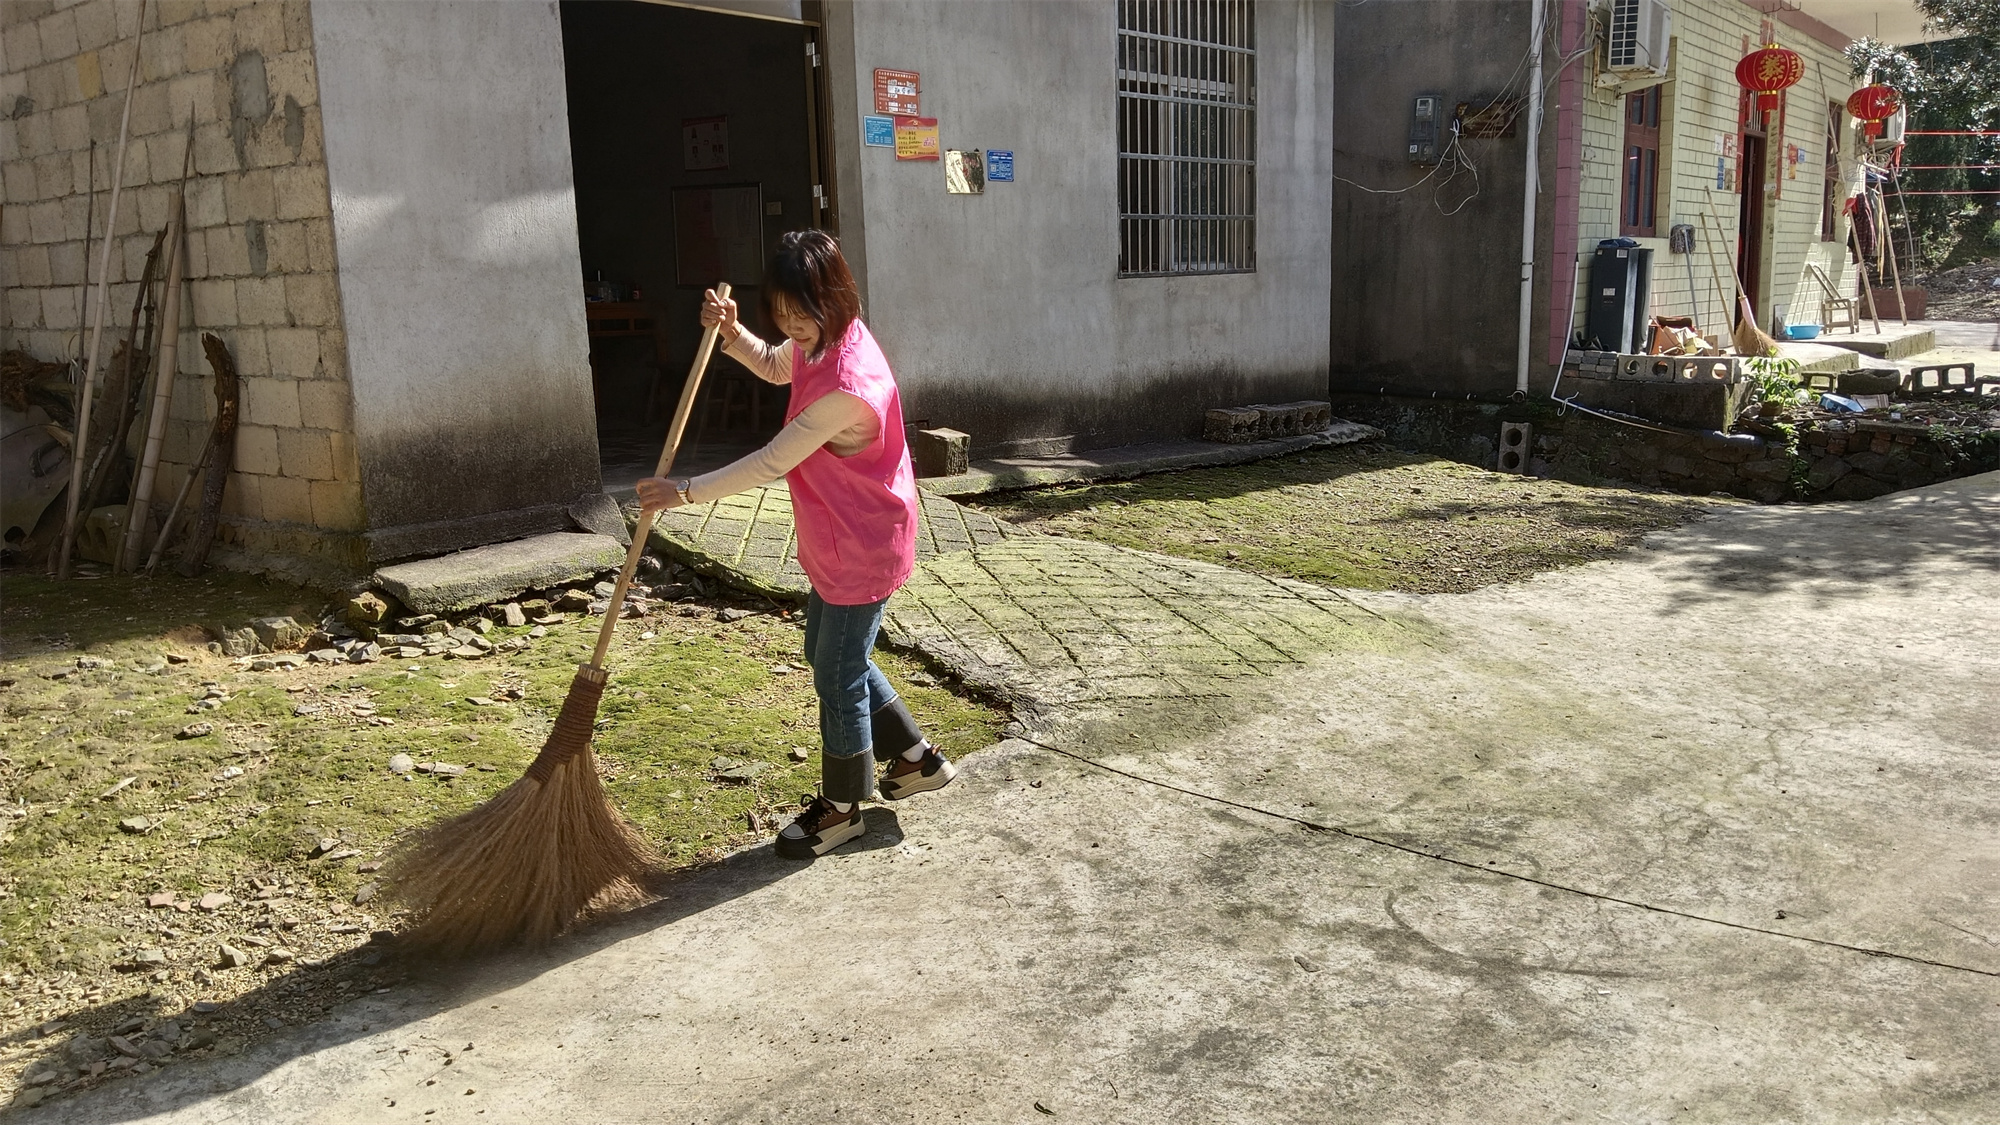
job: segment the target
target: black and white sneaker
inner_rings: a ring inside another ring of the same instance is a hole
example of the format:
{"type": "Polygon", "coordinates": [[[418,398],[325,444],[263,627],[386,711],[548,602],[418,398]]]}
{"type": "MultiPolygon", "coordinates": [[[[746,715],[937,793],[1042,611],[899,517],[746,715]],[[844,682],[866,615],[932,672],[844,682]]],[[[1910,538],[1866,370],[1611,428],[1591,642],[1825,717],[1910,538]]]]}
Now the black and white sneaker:
{"type": "Polygon", "coordinates": [[[934,747],[927,747],[922,757],[914,763],[898,756],[879,782],[878,789],[883,798],[897,800],[919,793],[939,789],[950,783],[956,775],[956,768],[934,747]]]}
{"type": "Polygon", "coordinates": [[[810,796],[802,799],[803,810],[797,818],[780,831],[775,844],[777,854],[794,859],[809,859],[819,856],[863,834],[865,827],[860,805],[856,804],[846,813],[841,812],[823,796],[810,796]]]}

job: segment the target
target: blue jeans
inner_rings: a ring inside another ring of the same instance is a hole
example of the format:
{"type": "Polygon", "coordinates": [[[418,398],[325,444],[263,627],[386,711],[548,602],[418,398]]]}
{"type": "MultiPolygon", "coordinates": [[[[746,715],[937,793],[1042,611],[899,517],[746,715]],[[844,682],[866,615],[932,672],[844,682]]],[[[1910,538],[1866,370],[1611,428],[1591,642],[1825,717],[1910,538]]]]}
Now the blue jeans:
{"type": "Polygon", "coordinates": [[[896,701],[897,693],[870,657],[888,600],[849,606],[827,604],[814,592],[807,602],[803,655],[813,671],[824,754],[832,758],[849,759],[869,754],[874,745],[871,717],[896,701]]]}

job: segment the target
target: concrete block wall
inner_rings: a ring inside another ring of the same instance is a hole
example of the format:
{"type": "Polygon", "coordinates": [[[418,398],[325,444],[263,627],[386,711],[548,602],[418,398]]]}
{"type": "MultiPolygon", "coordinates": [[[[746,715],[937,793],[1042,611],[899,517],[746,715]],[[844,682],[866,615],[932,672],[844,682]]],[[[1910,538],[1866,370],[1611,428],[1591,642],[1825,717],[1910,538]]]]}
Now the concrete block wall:
{"type": "MultiPolygon", "coordinates": [[[[334,250],[310,12],[307,0],[163,0],[148,6],[113,255],[105,356],[124,332],[147,250],[167,219],[173,185],[181,173],[189,115],[194,116],[193,163],[187,189],[187,272],[173,408],[156,497],[169,501],[199,456],[216,406],[200,333],[212,330],[228,344],[243,380],[235,469],[225,494],[221,559],[335,571],[359,566],[364,516],[334,250]]],[[[85,226],[90,141],[98,141],[95,220],[101,237],[140,6],[137,0],[7,0],[0,7],[5,72],[0,72],[0,155],[0,276],[8,280],[0,344],[50,359],[83,351],[85,226]]]]}
{"type": "MultiPolygon", "coordinates": [[[[1742,0],[1674,0],[1672,63],[1662,98],[1662,149],[1658,194],[1659,238],[1639,240],[1655,250],[1651,301],[1656,314],[1695,315],[1706,332],[1725,328],[1730,317],[1717,289],[1702,231],[1708,213],[1719,221],[1728,246],[1715,248],[1725,290],[1734,293],[1728,270],[1738,222],[1739,196],[1733,188],[1716,189],[1717,138],[1739,134],[1739,91],[1733,70],[1747,49],[1756,49],[1764,16],[1742,0]],[[1676,222],[1696,227],[1691,279],[1688,256],[1669,254],[1666,232],[1676,222]]],[[[1782,22],[1775,27],[1777,40],[1806,58],[1806,76],[1785,97],[1782,136],[1774,126],[1767,151],[1780,189],[1766,204],[1766,297],[1757,312],[1767,326],[1774,306],[1784,306],[1791,321],[1818,321],[1820,291],[1807,272],[1807,262],[1818,264],[1844,292],[1853,293],[1855,278],[1845,250],[1846,220],[1838,223],[1839,242],[1820,241],[1824,137],[1830,103],[1843,102],[1856,86],[1838,49],[1782,22]],[[1790,145],[1800,146],[1802,159],[1795,166],[1784,159],[1790,145]]],[[[1585,105],[1578,250],[1586,260],[1600,239],[1618,236],[1623,174],[1623,97],[1593,85],[1585,105]]],[[[1859,175],[1855,132],[1844,122],[1842,176],[1851,195],[1859,175]]],[[[1578,323],[1582,323],[1585,286],[1578,285],[1578,323]]],[[[1740,175],[1740,162],[1732,157],[1729,167],[1740,175]]]]}

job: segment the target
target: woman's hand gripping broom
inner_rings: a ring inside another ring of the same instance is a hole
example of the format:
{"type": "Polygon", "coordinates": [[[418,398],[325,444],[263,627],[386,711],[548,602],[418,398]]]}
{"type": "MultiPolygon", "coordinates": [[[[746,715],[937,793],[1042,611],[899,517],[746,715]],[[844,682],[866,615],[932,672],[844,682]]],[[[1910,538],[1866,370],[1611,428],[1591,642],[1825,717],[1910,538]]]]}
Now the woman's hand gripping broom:
{"type": "MultiPolygon", "coordinates": [[[[477,808],[426,831],[396,856],[388,875],[392,896],[410,909],[417,922],[407,938],[413,947],[450,956],[517,944],[544,944],[591,910],[634,904],[645,897],[644,878],[662,862],[656,850],[611,806],[599,780],[590,741],[607,677],[606,659],[628,589],[648,539],[653,515],[643,511],[608,605],[592,660],[580,667],[547,742],[522,778],[477,808]]],[[[718,327],[706,329],[669,430],[656,475],[669,474],[699,387],[718,339],[718,327]]],[[[725,282],[714,289],[725,300],[731,287],[725,282]]]]}

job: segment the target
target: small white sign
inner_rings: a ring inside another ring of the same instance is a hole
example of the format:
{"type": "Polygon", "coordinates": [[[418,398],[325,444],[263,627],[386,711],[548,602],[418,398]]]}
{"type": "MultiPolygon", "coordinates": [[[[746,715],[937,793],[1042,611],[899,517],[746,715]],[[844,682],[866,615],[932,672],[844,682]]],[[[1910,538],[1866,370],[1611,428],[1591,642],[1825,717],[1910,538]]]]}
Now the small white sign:
{"type": "Polygon", "coordinates": [[[716,170],[729,168],[728,128],[726,116],[682,119],[684,158],[684,170],[716,170]]]}

